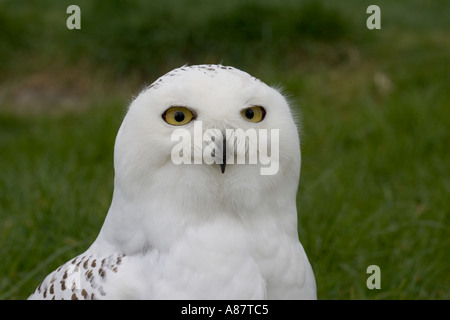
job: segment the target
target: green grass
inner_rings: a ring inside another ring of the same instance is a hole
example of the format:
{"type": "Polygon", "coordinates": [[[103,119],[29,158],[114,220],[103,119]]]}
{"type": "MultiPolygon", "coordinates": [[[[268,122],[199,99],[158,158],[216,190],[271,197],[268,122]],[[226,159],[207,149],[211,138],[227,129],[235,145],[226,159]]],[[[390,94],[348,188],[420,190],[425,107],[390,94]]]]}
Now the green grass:
{"type": "Polygon", "coordinates": [[[450,6],[448,1],[377,2],[382,11],[382,30],[368,31],[365,26],[367,2],[363,1],[284,1],[226,1],[214,3],[198,0],[195,8],[186,1],[151,2],[137,1],[129,7],[122,1],[112,1],[108,8],[86,1],[42,1],[24,6],[15,1],[0,1],[0,61],[9,61],[0,66],[0,299],[25,299],[49,272],[88,247],[98,234],[111,200],[113,183],[113,149],[114,139],[131,97],[162,73],[185,63],[223,63],[241,68],[269,83],[283,85],[302,113],[302,169],[298,197],[300,237],[315,271],[319,299],[450,299],[449,259],[450,245],[450,164],[447,153],[450,148],[450,23],[447,16],[450,6]],[[82,9],[82,31],[68,31],[65,27],[65,7],[77,2],[82,9]],[[366,289],[366,268],[373,263],[381,267],[381,290],[366,289]]]}

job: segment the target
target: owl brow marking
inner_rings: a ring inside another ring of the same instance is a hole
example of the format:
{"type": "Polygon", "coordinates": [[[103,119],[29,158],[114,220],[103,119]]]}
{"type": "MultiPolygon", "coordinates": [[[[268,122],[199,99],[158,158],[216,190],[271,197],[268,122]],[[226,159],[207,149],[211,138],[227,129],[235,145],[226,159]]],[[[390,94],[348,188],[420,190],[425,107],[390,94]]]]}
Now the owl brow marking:
{"type": "MultiPolygon", "coordinates": [[[[186,65],[177,69],[172,70],[159,78],[147,87],[147,89],[156,89],[168,79],[176,76],[180,76],[182,73],[194,70],[202,71],[206,75],[210,74],[211,76],[218,73],[218,72],[223,70],[230,71],[241,71],[231,66],[224,66],[220,64],[218,65],[208,64],[206,65],[198,65],[188,66],[186,65]]],[[[251,79],[259,83],[264,83],[259,79],[249,75],[251,79]]]]}

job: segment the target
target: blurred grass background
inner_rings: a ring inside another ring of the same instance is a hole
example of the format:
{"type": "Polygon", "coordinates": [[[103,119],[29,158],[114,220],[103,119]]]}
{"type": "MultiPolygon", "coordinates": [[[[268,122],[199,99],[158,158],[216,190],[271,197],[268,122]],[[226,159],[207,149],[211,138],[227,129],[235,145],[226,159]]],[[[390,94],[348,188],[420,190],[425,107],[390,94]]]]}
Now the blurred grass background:
{"type": "Polygon", "coordinates": [[[136,1],[0,1],[0,299],[25,299],[50,271],[87,248],[97,236],[110,203],[113,184],[113,143],[128,103],[142,88],[173,68],[186,64],[221,63],[242,69],[270,84],[282,85],[302,112],[302,170],[298,195],[300,237],[315,270],[319,299],[450,299],[449,255],[450,165],[448,154],[450,142],[450,2],[444,0],[378,1],[210,1],[206,0],[136,1]],[[68,30],[66,8],[73,3],[81,7],[81,30],[68,30]],[[368,290],[366,268],[373,263],[381,267],[381,290],[368,290]],[[366,9],[372,3],[381,7],[381,30],[368,30],[366,9]]]}

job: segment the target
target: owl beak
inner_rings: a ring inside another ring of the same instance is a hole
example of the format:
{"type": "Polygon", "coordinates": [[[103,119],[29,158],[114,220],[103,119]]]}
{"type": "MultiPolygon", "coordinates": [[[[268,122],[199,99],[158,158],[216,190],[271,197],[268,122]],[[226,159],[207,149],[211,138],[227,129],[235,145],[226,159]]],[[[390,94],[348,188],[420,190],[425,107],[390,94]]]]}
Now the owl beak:
{"type": "Polygon", "coordinates": [[[221,164],[220,165],[221,170],[222,174],[224,174],[226,165],[226,140],[224,135],[223,141],[223,145],[222,150],[223,160],[221,164]]]}

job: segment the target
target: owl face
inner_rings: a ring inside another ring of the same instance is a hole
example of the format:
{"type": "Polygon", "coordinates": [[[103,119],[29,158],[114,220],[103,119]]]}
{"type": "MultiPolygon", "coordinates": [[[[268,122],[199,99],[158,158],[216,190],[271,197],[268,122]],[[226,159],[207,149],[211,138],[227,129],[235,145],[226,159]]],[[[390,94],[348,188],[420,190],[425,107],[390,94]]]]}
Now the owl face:
{"type": "Polygon", "coordinates": [[[250,205],[278,184],[285,183],[291,184],[295,194],[297,188],[300,166],[300,153],[298,133],[288,103],[279,92],[246,73],[235,68],[218,65],[201,65],[176,69],[160,78],[147,88],[132,102],[116,139],[115,156],[116,180],[135,192],[155,188],[172,190],[179,189],[183,194],[200,193],[203,199],[210,197],[213,202],[233,203],[238,198],[245,197],[250,205]]]}

